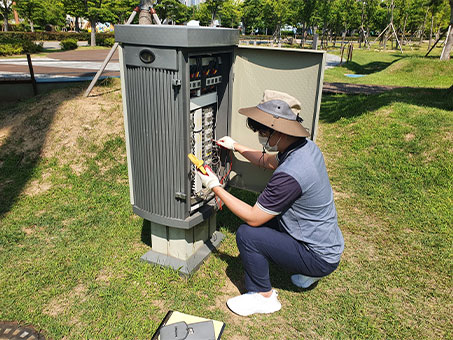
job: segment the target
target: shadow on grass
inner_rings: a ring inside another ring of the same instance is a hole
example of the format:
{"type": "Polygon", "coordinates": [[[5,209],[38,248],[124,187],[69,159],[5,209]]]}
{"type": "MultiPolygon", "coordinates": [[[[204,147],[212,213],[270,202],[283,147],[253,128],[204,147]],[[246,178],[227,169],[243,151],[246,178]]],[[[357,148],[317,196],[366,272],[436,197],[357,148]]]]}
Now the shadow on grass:
{"type": "Polygon", "coordinates": [[[356,74],[370,74],[382,71],[388,67],[392,64],[400,60],[402,58],[389,62],[385,62],[377,61],[362,65],[352,61],[344,63],[341,66],[346,68],[356,74]]]}
{"type": "Polygon", "coordinates": [[[322,99],[320,114],[320,122],[333,123],[343,118],[349,118],[359,116],[371,112],[395,102],[405,103],[418,106],[438,108],[448,110],[453,110],[452,92],[448,89],[418,88],[401,88],[374,95],[324,95],[322,99]]]}
{"type": "MultiPolygon", "coordinates": [[[[242,293],[246,292],[244,284],[244,272],[240,256],[232,256],[228,254],[217,251],[214,253],[222,260],[227,263],[226,273],[230,280],[238,289],[242,293]]],[[[274,288],[299,292],[306,291],[293,285],[290,279],[290,276],[295,273],[292,273],[272,263],[271,262],[269,267],[270,273],[271,283],[274,288]]],[[[235,234],[240,225],[244,222],[234,215],[228,208],[224,207],[217,215],[217,223],[219,227],[227,229],[230,232],[235,234]]],[[[255,193],[246,191],[241,189],[231,188],[230,193],[247,203],[251,205],[255,205],[258,195],[255,193]]]]}
{"type": "Polygon", "coordinates": [[[65,90],[64,95],[52,95],[52,93],[47,93],[14,105],[8,105],[8,107],[0,110],[0,130],[6,138],[0,140],[0,219],[8,212],[17,201],[24,188],[34,174],[37,166],[41,160],[41,155],[48,132],[60,105],[64,102],[78,96],[82,92],[82,87],[72,87],[65,90]]]}
{"type": "MultiPolygon", "coordinates": [[[[230,280],[237,288],[241,294],[246,293],[245,284],[244,271],[241,260],[240,256],[233,256],[218,251],[214,254],[227,264],[226,274],[230,280]]],[[[272,287],[274,288],[281,289],[288,291],[304,292],[308,290],[301,289],[293,285],[290,278],[291,275],[294,274],[272,263],[269,263],[269,269],[272,287]]]]}

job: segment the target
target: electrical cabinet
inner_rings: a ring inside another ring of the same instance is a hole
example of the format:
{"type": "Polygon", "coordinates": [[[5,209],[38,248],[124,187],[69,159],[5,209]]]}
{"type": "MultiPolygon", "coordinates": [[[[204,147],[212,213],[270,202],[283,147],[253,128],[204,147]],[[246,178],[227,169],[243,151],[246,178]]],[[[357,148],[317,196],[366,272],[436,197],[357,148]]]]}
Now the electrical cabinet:
{"type": "Polygon", "coordinates": [[[189,273],[196,269],[213,248],[219,244],[223,236],[215,227],[215,212],[218,204],[213,194],[204,189],[187,155],[191,153],[206,162],[224,183],[251,190],[260,191],[272,173],[261,169],[253,169],[246,160],[216,146],[215,140],[227,134],[247,145],[259,147],[257,139],[245,125],[245,118],[236,113],[239,107],[257,105],[265,89],[274,89],[290,93],[302,102],[301,116],[312,134],[311,138],[315,138],[320,99],[324,60],[324,53],[319,51],[306,52],[267,48],[238,48],[239,32],[233,29],[159,25],[117,25],[115,29],[115,38],[120,44],[120,56],[123,103],[131,203],[134,211],[151,225],[151,250],[141,258],[147,261],[173,267],[184,273],[189,273]]]}

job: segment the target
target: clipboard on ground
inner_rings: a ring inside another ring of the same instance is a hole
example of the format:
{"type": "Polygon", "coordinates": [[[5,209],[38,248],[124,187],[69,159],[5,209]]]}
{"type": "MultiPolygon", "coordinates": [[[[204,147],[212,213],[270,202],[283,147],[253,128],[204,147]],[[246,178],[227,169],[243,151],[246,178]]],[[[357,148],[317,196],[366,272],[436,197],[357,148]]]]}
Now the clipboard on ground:
{"type": "Polygon", "coordinates": [[[225,323],[215,320],[199,317],[183,313],[176,311],[169,311],[166,315],[156,331],[153,335],[151,340],[160,340],[160,331],[162,327],[184,321],[188,324],[201,322],[206,321],[212,321],[213,323],[215,336],[217,340],[220,340],[225,327],[225,323]]]}

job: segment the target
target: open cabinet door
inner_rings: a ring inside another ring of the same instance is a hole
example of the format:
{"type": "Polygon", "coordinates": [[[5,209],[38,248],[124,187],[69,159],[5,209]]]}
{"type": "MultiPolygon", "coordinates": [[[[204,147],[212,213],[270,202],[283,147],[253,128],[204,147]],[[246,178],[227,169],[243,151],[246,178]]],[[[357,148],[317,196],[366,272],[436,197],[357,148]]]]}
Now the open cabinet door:
{"type": "MultiPolygon", "coordinates": [[[[257,134],[246,127],[246,117],[238,113],[238,108],[255,106],[261,101],[264,90],[269,89],[288,93],[300,101],[302,109],[300,116],[304,119],[302,124],[311,134],[311,139],[315,141],[317,128],[321,98],[325,59],[324,51],[273,48],[257,47],[237,47],[236,52],[234,66],[231,127],[231,137],[240,143],[256,149],[261,150],[263,146],[259,145],[257,134]]],[[[262,191],[272,175],[272,171],[259,168],[253,165],[237,153],[233,162],[230,185],[256,192],[262,191]]]]}

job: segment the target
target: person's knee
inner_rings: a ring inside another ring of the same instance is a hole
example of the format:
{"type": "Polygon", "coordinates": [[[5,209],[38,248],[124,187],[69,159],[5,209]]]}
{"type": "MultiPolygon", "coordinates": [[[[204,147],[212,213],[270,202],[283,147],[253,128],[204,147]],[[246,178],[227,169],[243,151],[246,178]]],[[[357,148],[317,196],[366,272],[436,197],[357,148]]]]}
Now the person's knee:
{"type": "Polygon", "coordinates": [[[251,234],[253,233],[254,229],[254,227],[252,227],[247,224],[242,224],[238,229],[236,233],[236,241],[238,246],[246,244],[248,241],[252,239],[251,234]]]}

